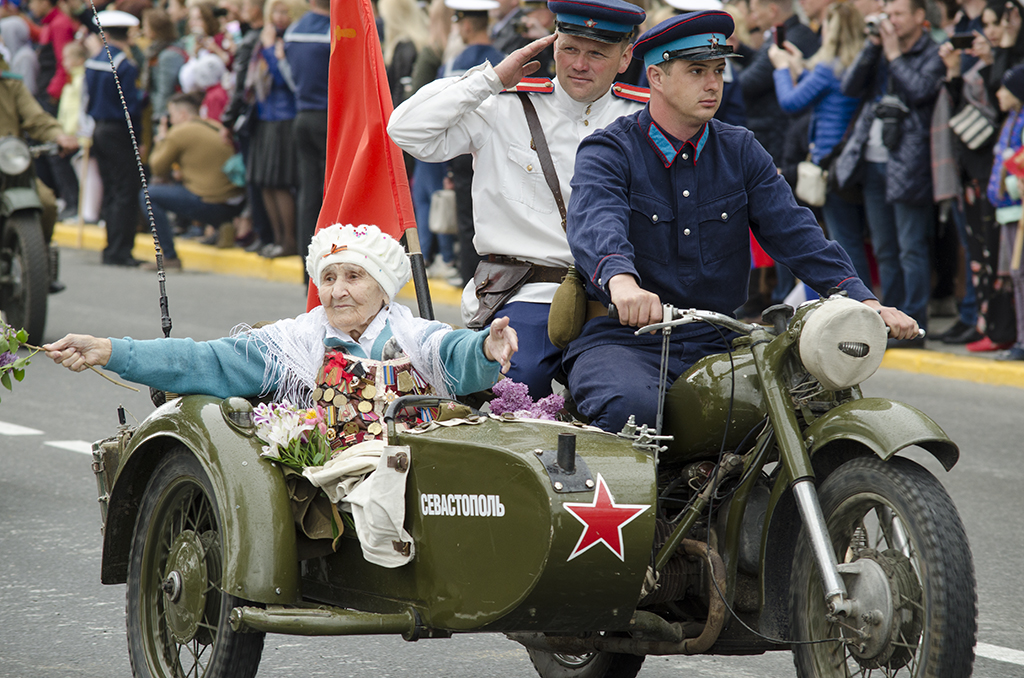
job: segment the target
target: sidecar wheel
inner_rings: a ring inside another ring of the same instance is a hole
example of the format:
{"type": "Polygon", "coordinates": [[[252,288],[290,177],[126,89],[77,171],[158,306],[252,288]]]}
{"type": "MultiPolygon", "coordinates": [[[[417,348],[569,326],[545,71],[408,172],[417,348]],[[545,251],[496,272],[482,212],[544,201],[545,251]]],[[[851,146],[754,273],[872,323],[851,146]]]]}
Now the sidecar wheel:
{"type": "Polygon", "coordinates": [[[17,213],[8,217],[0,247],[0,310],[6,323],[18,329],[24,328],[28,334],[28,342],[37,345],[42,344],[47,310],[47,299],[49,283],[49,264],[48,253],[38,215],[33,213],[17,213]]]}
{"type": "Polygon", "coordinates": [[[906,678],[970,676],[975,653],[977,600],[973,562],[964,528],[953,502],[937,479],[916,463],[898,456],[886,462],[871,456],[844,463],[819,486],[819,498],[838,561],[860,568],[859,576],[843,575],[850,597],[863,605],[856,616],[827,619],[819,573],[812,557],[805,533],[801,534],[792,570],[791,595],[793,638],[799,642],[836,638],[833,642],[793,646],[797,674],[803,678],[878,675],[906,678]]]}
{"type": "Polygon", "coordinates": [[[197,459],[182,446],[168,454],[158,465],[145,491],[134,531],[129,563],[126,607],[130,662],[135,676],[147,678],[197,677],[214,678],[250,678],[256,674],[263,647],[264,633],[235,633],[227,622],[232,608],[246,603],[221,591],[223,536],[212,484],[197,459]]]}
{"type": "Polygon", "coordinates": [[[583,655],[570,655],[546,652],[528,648],[529,655],[534,666],[541,678],[635,678],[639,672],[644,661],[644,656],[607,652],[599,652],[583,655]]]}

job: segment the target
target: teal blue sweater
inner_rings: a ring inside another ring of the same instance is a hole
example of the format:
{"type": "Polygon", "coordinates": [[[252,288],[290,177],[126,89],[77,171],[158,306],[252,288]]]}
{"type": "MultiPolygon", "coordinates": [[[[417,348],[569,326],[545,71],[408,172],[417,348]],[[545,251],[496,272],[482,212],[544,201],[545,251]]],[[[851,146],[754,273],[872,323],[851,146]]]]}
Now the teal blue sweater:
{"type": "MultiPolygon", "coordinates": [[[[266,366],[264,355],[252,344],[247,344],[245,337],[229,337],[205,342],[183,339],[134,340],[127,337],[123,339],[111,338],[112,353],[104,369],[117,373],[125,379],[175,393],[206,394],[218,397],[261,395],[266,366]]],[[[454,329],[442,339],[440,350],[442,361],[452,380],[450,391],[460,395],[489,389],[498,379],[501,364],[487,359],[482,347],[488,333],[454,329]]],[[[374,343],[369,357],[359,345],[329,337],[325,343],[329,347],[337,346],[353,356],[380,360],[384,346],[392,334],[389,322],[374,343]]]]}

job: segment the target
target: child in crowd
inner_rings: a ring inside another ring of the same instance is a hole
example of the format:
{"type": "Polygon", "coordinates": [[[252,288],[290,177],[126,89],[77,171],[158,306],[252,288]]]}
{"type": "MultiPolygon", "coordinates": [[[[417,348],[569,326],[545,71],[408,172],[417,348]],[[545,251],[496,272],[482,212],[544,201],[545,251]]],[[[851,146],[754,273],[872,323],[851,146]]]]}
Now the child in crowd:
{"type": "Polygon", "coordinates": [[[988,187],[988,198],[996,209],[995,220],[1001,227],[1000,262],[999,268],[1001,273],[1009,276],[1014,288],[1014,302],[1017,319],[1017,341],[997,358],[1005,360],[1024,360],[1024,271],[1021,267],[1021,256],[1024,215],[1021,198],[1021,188],[1017,174],[1024,174],[1024,162],[1011,160],[1024,144],[1024,115],[1021,110],[1024,99],[1024,65],[1019,65],[1005,72],[1002,81],[1002,85],[996,94],[1000,109],[1008,114],[994,149],[994,163],[988,187]],[[1006,166],[1007,161],[1021,167],[1021,171],[1009,172],[1006,166]]]}

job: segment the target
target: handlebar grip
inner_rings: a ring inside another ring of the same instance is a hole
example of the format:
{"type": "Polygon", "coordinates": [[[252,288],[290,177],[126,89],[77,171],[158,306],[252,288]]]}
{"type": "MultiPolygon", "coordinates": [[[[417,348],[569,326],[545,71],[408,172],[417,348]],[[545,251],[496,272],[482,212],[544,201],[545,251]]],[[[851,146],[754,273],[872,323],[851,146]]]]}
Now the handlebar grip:
{"type": "Polygon", "coordinates": [[[608,312],[608,317],[613,320],[619,320],[619,316],[617,308],[614,304],[610,303],[607,308],[608,312]]]}

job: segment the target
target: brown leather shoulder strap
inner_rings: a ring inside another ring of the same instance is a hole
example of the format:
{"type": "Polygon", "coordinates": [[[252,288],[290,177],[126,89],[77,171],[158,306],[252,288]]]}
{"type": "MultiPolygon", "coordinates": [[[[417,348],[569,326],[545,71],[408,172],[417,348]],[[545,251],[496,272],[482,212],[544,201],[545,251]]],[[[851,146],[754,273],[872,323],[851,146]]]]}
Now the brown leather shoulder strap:
{"type": "Polygon", "coordinates": [[[566,210],[561,192],[558,178],[554,167],[552,158],[535,108],[527,93],[516,93],[522,103],[532,137],[531,145],[537,152],[546,181],[553,195],[561,217],[561,224],[564,231],[566,228],[566,210]]]}

